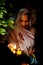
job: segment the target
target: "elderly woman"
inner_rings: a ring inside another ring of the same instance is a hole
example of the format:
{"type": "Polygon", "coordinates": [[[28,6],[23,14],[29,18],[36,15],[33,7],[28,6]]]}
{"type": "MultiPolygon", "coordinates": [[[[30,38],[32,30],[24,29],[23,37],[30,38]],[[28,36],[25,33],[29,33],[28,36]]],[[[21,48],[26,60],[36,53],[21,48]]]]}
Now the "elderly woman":
{"type": "Polygon", "coordinates": [[[10,43],[8,44],[8,48],[11,49],[11,50],[14,54],[17,54],[20,55],[21,53],[24,53],[30,57],[31,57],[31,54],[34,57],[33,59],[32,58],[29,59],[33,62],[31,64],[33,64],[34,62],[37,63],[35,56],[33,54],[35,52],[35,48],[34,48],[34,37],[33,34],[30,31],[26,30],[26,28],[24,27],[25,23],[28,23],[29,24],[28,21],[29,18],[28,18],[28,15],[27,15],[29,13],[27,9],[20,9],[20,11],[19,11],[17,16],[15,20],[15,25],[14,25],[14,29],[13,29],[9,32],[9,35],[8,35],[8,43],[10,43]],[[26,22],[24,23],[24,22],[26,22]],[[22,22],[21,22],[22,21],[22,22]]]}
{"type": "MultiPolygon", "coordinates": [[[[15,46],[15,49],[19,49],[28,55],[30,55],[36,50],[32,49],[34,45],[34,37],[31,32],[27,30],[23,27],[25,25],[23,21],[28,21],[28,17],[27,13],[28,15],[28,10],[26,9],[21,9],[18,13],[18,14],[15,21],[14,29],[11,29],[13,30],[9,32],[8,41],[9,45],[8,43],[8,46],[10,49],[14,47],[12,46],[15,46]],[[23,24],[22,26],[21,20],[23,23],[23,24]]],[[[13,48],[13,50],[14,50],[14,49],[13,48]]],[[[15,51],[14,52],[15,54],[15,51]]]]}

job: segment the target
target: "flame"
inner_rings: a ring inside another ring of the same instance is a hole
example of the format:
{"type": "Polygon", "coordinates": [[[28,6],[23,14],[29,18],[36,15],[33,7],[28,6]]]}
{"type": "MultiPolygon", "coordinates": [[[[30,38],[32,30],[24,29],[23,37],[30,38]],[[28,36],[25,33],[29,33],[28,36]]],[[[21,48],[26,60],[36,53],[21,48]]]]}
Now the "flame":
{"type": "Polygon", "coordinates": [[[22,53],[22,52],[19,48],[17,51],[17,55],[21,55],[22,53]]]}
{"type": "Polygon", "coordinates": [[[8,44],[8,47],[15,55],[16,51],[16,45],[11,43],[12,44],[8,44]]]}
{"type": "Polygon", "coordinates": [[[16,44],[12,47],[15,49],[16,49],[16,44]]]}
{"type": "Polygon", "coordinates": [[[16,52],[17,55],[21,55],[22,53],[23,52],[19,49],[21,48],[17,49],[16,44],[9,44],[8,47],[15,55],[16,52]]]}
{"type": "Polygon", "coordinates": [[[11,48],[11,51],[15,54],[16,53],[15,49],[11,48]]]}

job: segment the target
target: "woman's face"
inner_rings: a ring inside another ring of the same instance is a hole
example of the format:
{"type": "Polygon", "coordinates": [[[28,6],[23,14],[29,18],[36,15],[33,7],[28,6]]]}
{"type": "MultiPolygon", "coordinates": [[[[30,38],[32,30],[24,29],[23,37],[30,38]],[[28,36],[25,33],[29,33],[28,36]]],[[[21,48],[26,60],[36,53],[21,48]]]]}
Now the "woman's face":
{"type": "Polygon", "coordinates": [[[28,20],[28,15],[24,14],[22,14],[20,19],[21,20],[20,23],[24,28],[27,24],[27,27],[29,23],[28,20]]]}

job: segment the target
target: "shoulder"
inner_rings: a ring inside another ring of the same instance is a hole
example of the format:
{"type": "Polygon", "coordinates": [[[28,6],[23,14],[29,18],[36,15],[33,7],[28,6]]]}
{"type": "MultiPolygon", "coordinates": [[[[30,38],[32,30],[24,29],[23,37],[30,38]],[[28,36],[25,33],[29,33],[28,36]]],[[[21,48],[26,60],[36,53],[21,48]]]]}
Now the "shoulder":
{"type": "Polygon", "coordinates": [[[32,32],[29,31],[24,29],[26,33],[30,38],[34,39],[34,34],[33,36],[32,32]]]}

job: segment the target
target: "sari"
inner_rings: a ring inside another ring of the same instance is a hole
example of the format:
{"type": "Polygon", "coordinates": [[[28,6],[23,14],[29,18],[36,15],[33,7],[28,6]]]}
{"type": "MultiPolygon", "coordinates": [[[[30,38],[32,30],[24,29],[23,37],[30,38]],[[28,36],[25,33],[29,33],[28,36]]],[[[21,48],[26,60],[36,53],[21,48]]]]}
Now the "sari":
{"type": "MultiPolygon", "coordinates": [[[[19,49],[28,55],[29,49],[32,47],[33,48],[34,45],[34,37],[31,32],[25,29],[21,26],[21,24],[20,24],[20,17],[21,17],[21,14],[28,13],[28,10],[27,9],[20,9],[20,11],[19,11],[17,16],[15,20],[15,25],[14,25],[14,29],[13,29],[9,32],[9,35],[8,35],[8,42],[9,44],[8,45],[9,48],[11,49],[14,46],[16,50],[19,49]],[[15,45],[15,46],[14,46],[15,45]]],[[[15,52],[14,53],[15,53],[15,52]]]]}

